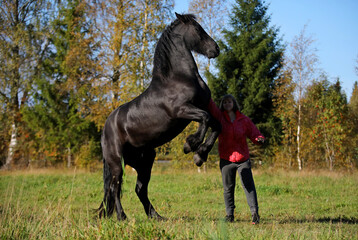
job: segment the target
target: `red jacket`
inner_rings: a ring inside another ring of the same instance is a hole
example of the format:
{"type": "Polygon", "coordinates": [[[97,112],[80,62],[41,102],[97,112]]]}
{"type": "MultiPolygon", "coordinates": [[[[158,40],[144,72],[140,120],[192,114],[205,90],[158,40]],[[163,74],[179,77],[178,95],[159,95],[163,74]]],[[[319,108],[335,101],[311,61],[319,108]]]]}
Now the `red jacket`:
{"type": "Polygon", "coordinates": [[[209,111],[215,119],[216,119],[220,122],[222,126],[222,130],[219,136],[219,145],[218,149],[220,158],[234,162],[243,162],[250,158],[249,151],[247,143],[246,138],[249,138],[255,145],[260,143],[256,141],[259,137],[264,138],[263,136],[257,128],[249,118],[238,111],[236,113],[236,118],[232,123],[229,116],[226,111],[221,111],[211,99],[209,105],[209,111]]]}

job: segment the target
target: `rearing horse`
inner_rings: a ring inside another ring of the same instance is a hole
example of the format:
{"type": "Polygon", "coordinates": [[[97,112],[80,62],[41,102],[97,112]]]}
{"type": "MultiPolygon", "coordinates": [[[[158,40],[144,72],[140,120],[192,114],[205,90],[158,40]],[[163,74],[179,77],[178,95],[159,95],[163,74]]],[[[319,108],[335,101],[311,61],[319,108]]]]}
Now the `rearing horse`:
{"type": "Polygon", "coordinates": [[[149,218],[163,219],[155,210],[148,198],[148,186],[155,157],[155,148],[173,139],[192,121],[199,122],[199,127],[196,133],[189,136],[184,146],[185,154],[191,151],[195,152],[194,161],[199,167],[205,161],[220,131],[221,127],[219,123],[211,117],[207,110],[211,95],[209,88],[199,75],[197,66],[192,55],[192,50],[209,58],[216,58],[220,52],[217,44],[195,20],[193,15],[181,15],[176,13],[177,19],[168,26],[162,34],[155,49],[154,64],[150,86],[140,95],[131,101],[115,109],[109,116],[104,126],[101,141],[104,167],[103,171],[104,187],[104,198],[99,208],[99,216],[111,216],[115,208],[118,220],[126,219],[120,200],[122,180],[124,165],[129,165],[137,171],[137,181],[135,190],[149,218]],[[212,127],[212,132],[203,143],[208,127],[212,127]]]}

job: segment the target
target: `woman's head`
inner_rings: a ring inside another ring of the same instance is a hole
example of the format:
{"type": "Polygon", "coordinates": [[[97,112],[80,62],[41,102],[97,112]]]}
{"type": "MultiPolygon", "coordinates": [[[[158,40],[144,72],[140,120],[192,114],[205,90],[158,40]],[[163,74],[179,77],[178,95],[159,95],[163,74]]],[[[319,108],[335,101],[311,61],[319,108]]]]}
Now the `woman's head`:
{"type": "Polygon", "coordinates": [[[232,94],[226,94],[228,95],[224,95],[220,103],[219,107],[221,111],[227,110],[226,111],[230,110],[230,106],[231,104],[232,108],[231,110],[235,112],[238,111],[240,111],[240,107],[237,101],[234,96],[230,95],[232,94]]]}

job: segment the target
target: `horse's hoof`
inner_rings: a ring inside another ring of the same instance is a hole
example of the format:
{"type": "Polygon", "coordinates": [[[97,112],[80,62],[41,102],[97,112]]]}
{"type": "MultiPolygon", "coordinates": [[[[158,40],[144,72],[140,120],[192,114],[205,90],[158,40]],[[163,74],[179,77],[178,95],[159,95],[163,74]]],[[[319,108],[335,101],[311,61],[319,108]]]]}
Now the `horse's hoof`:
{"type": "Polygon", "coordinates": [[[199,155],[199,154],[196,153],[193,158],[194,158],[194,162],[198,167],[202,166],[202,165],[204,162],[199,155]]]}
{"type": "Polygon", "coordinates": [[[161,216],[157,213],[153,214],[152,214],[148,216],[149,219],[153,219],[157,221],[165,221],[168,219],[166,218],[161,216]]]}
{"type": "Polygon", "coordinates": [[[189,144],[186,142],[185,141],[184,148],[184,153],[187,154],[191,152],[191,148],[189,144]]]}
{"type": "Polygon", "coordinates": [[[127,220],[127,217],[125,213],[121,213],[123,214],[117,215],[117,217],[118,221],[122,221],[127,220]]]}
{"type": "Polygon", "coordinates": [[[167,221],[168,219],[159,215],[154,218],[156,221],[167,221]]]}

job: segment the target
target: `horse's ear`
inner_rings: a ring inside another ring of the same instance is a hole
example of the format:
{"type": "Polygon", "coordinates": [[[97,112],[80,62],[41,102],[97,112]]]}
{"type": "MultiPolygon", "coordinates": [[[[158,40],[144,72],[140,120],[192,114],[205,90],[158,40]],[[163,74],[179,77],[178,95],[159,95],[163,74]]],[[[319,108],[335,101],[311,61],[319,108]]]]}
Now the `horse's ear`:
{"type": "Polygon", "coordinates": [[[183,23],[189,22],[187,20],[187,18],[186,18],[182,15],[175,12],[176,17],[183,23]]]}

